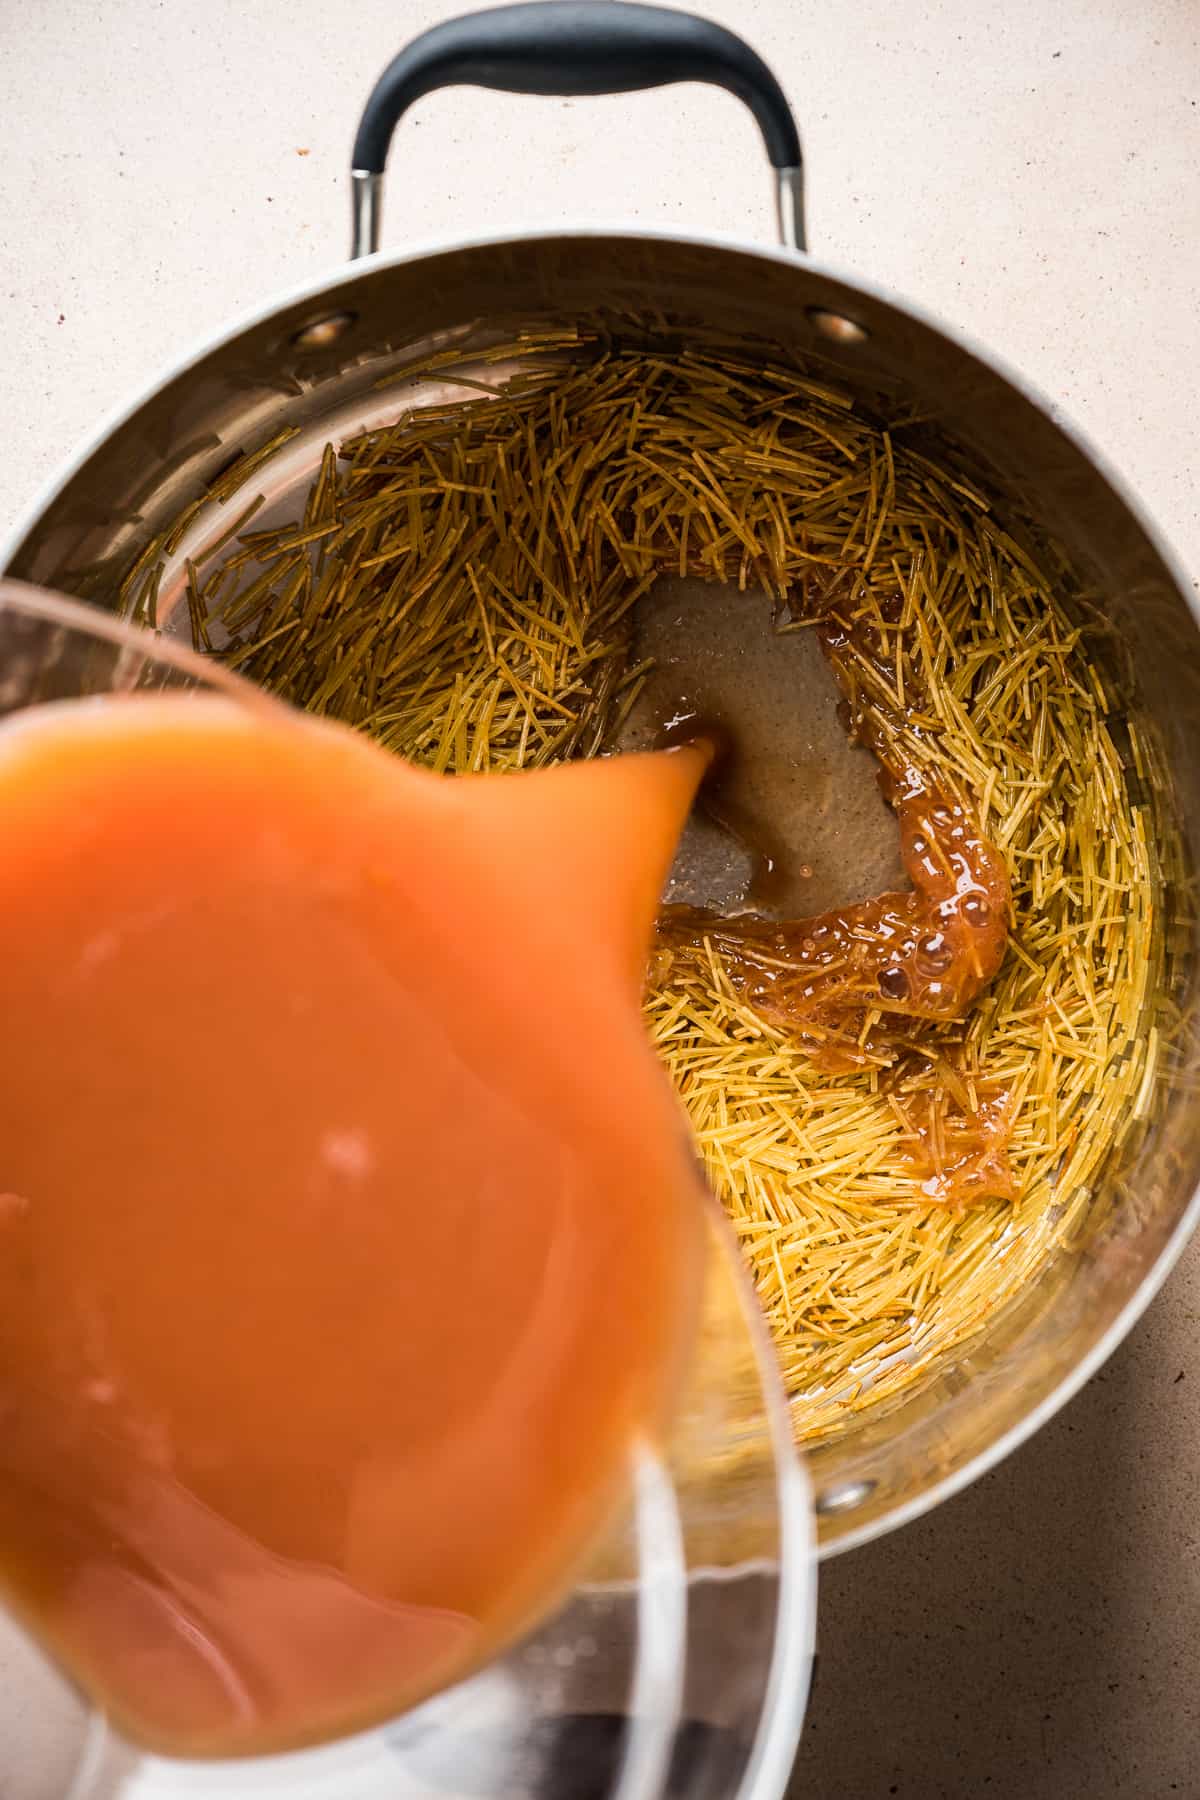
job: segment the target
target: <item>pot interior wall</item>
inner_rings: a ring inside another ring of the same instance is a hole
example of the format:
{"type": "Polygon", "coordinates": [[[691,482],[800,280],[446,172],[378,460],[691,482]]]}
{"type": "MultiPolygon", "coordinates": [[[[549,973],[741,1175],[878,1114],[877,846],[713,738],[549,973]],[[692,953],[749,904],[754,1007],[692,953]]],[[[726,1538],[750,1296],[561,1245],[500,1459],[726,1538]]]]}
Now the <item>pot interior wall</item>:
{"type": "MultiPolygon", "coordinates": [[[[1103,1345],[1183,1232],[1200,1164],[1200,1110],[1191,1102],[1198,1065],[1193,1033],[1196,929],[1187,874],[1200,857],[1200,636],[1184,595],[1136,518],[1076,442],[1015,386],[929,325],[802,262],[658,237],[551,235],[444,251],[413,262],[367,264],[242,329],[170,379],[107,436],[49,500],[11,556],[5,572],[111,607],[122,579],[153,539],[187,512],[159,592],[159,622],[179,625],[186,557],[201,557],[230,526],[240,502],[205,498],[237,487],[265,498],[254,528],[285,517],[313,476],[325,442],[397,417],[407,401],[403,385],[379,385],[417,354],[533,323],[622,316],[632,334],[679,345],[697,325],[739,336],[751,352],[815,357],[872,408],[913,413],[986,481],[1004,523],[1055,547],[1065,585],[1111,622],[1111,672],[1154,759],[1142,774],[1165,874],[1166,961],[1156,1079],[1139,1104],[1143,1122],[1098,1188],[1084,1236],[1061,1250],[1044,1275],[954,1359],[889,1406],[864,1411],[809,1455],[825,1546],[855,1541],[920,1505],[1029,1418],[1103,1345]],[[852,320],[859,331],[830,339],[822,314],[852,320]]],[[[439,397],[427,381],[420,402],[439,397]]]]}

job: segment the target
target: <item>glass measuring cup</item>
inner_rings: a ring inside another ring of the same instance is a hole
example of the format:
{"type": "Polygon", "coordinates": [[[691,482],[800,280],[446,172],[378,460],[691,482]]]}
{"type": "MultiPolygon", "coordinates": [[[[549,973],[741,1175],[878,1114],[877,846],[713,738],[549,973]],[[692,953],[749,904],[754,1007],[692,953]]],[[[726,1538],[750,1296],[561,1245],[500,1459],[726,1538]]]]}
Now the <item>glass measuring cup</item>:
{"type": "MultiPolygon", "coordinates": [[[[216,1763],[148,1756],[118,1738],[17,1633],[0,1682],[0,1767],[15,1800],[68,1793],[75,1800],[104,1796],[263,1795],[397,1796],[603,1795],[768,1795],[783,1791],[802,1708],[811,1643],[812,1585],[807,1499],[770,1362],[730,1242],[714,1207],[707,1200],[709,1241],[702,1324],[685,1388],[666,1442],[632,1444],[624,1500],[565,1594],[534,1631],[472,1677],[385,1725],[305,1752],[216,1763]]],[[[278,707],[247,686],[189,654],[78,606],[0,583],[0,719],[49,702],[91,695],[115,704],[134,692],[218,690],[249,707],[278,707]]]]}

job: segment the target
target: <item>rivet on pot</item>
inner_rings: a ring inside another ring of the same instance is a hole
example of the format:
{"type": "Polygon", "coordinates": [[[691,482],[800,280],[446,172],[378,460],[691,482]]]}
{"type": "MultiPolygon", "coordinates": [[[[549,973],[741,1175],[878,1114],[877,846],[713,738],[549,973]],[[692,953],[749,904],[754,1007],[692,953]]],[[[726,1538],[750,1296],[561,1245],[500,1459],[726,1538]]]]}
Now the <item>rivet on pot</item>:
{"type": "Polygon", "coordinates": [[[850,1510],[865,1501],[873,1492],[877,1484],[872,1478],[837,1484],[820,1492],[815,1501],[815,1510],[820,1515],[838,1514],[850,1510]]]}
{"type": "Polygon", "coordinates": [[[324,348],[336,342],[357,319],[357,314],[350,311],[340,311],[312,320],[293,334],[291,342],[295,347],[312,350],[324,348]]]}
{"type": "Polygon", "coordinates": [[[869,331],[856,321],[844,315],[823,308],[811,307],[807,309],[808,316],[818,331],[829,340],[844,345],[855,345],[865,342],[870,336],[869,331]]]}

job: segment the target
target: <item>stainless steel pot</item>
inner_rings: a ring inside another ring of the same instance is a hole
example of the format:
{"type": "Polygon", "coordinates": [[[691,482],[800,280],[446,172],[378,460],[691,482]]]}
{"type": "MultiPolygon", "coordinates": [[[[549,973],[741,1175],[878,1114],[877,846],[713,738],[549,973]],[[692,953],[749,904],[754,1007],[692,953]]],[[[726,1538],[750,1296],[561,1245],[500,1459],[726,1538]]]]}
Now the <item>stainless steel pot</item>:
{"type": "MultiPolygon", "coordinates": [[[[851,391],[930,416],[952,446],[985,470],[993,495],[1061,549],[1065,578],[1095,593],[1115,628],[1130,714],[1157,747],[1162,809],[1178,826],[1178,869],[1200,862],[1200,639],[1193,596],[1135,502],[1092,448],[1013,372],[918,310],[805,254],[799,141],[781,89],[759,58],[729,32],[689,16],[629,4],[520,5],[454,22],[422,36],[385,73],[368,104],[355,148],[353,261],[270,304],[189,354],[103,427],[61,470],[0,554],[3,571],[111,606],[121,578],[155,536],[192,507],[163,582],[164,608],[182,580],[182,557],[224,532],[230,515],[204,498],[243,463],[271,505],[310,480],[325,441],[401,411],[404,390],[377,384],[405,360],[507,324],[619,312],[680,334],[698,326],[736,334],[759,349],[819,354],[851,391]],[[601,93],[687,79],[715,82],[738,94],[756,114],[776,175],[782,249],[658,231],[562,228],[378,254],[383,167],[393,126],[416,97],[454,81],[540,93],[601,93]],[[285,428],[291,438],[262,463],[249,460],[285,428]]],[[[1145,1122],[1099,1184],[1091,1233],[1060,1251],[1041,1279],[920,1391],[858,1421],[810,1456],[825,1549],[845,1548],[916,1516],[981,1473],[1057,1410],[1110,1353],[1157,1290],[1194,1225],[1200,1203],[1200,1108],[1195,1103],[1196,923],[1183,881],[1167,883],[1167,970],[1161,997],[1171,1041],[1145,1105],[1145,1122]]]]}

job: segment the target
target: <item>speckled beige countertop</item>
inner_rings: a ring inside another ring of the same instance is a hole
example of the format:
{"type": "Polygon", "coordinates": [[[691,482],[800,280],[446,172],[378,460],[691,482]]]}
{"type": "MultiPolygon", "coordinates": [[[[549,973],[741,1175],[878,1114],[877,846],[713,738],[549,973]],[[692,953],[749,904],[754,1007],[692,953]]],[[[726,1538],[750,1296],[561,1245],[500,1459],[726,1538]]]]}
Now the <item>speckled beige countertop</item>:
{"type": "MultiPolygon", "coordinates": [[[[798,111],[810,163],[811,239],[822,254],[892,285],[998,348],[1092,434],[1139,492],[1193,574],[1200,566],[1200,10],[1195,0],[911,0],[710,0],[704,9],[745,33],[772,61],[798,111]]],[[[1126,1347],[1061,1417],[990,1477],[928,1519],[826,1568],[821,1602],[820,1665],[794,1792],[820,1800],[1200,1796],[1200,1245],[1195,1245],[1126,1347]]],[[[0,0],[0,530],[86,430],[199,335],[344,254],[348,144],[365,89],[401,42],[454,7],[422,0],[0,0]]],[[[397,244],[510,224],[619,218],[769,236],[769,190],[752,124],[731,98],[690,88],[598,102],[529,101],[457,91],[423,103],[394,150],[385,241],[397,244]]]]}

